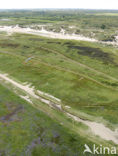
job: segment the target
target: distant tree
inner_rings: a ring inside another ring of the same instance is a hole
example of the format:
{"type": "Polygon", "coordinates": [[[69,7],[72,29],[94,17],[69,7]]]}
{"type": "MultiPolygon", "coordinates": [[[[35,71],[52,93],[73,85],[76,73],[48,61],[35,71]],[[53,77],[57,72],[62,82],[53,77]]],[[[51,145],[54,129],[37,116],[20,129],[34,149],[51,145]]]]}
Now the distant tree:
{"type": "Polygon", "coordinates": [[[104,25],[103,23],[101,26],[101,29],[105,29],[106,27],[105,23],[104,25]]]}

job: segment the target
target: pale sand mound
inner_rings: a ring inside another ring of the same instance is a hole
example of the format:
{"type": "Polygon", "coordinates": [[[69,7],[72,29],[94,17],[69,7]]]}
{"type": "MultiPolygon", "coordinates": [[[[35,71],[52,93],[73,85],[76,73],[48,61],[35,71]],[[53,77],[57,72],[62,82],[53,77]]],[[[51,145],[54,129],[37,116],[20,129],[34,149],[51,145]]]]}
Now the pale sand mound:
{"type": "Polygon", "coordinates": [[[116,42],[114,41],[110,42],[112,41],[102,42],[104,41],[99,41],[93,38],[86,37],[81,35],[71,34],[65,34],[65,32],[62,28],[61,33],[57,33],[50,31],[45,30],[42,26],[42,30],[38,30],[32,29],[28,27],[29,28],[22,28],[17,25],[15,27],[11,26],[0,26],[0,31],[4,31],[8,33],[8,35],[11,35],[13,33],[23,33],[36,35],[52,38],[58,39],[62,39],[77,40],[83,41],[94,42],[98,42],[104,44],[118,45],[118,36],[114,37],[116,38],[116,42]]]}
{"type": "Polygon", "coordinates": [[[36,30],[29,28],[22,28],[18,26],[13,27],[11,26],[1,26],[0,29],[0,31],[5,31],[9,34],[16,33],[22,33],[33,34],[42,36],[47,37],[61,39],[67,39],[80,40],[93,42],[97,42],[98,41],[92,38],[85,37],[81,35],[71,34],[73,35],[67,34],[65,34],[65,32],[62,28],[61,33],[57,33],[45,30],[43,27],[42,30],[36,30]]]}

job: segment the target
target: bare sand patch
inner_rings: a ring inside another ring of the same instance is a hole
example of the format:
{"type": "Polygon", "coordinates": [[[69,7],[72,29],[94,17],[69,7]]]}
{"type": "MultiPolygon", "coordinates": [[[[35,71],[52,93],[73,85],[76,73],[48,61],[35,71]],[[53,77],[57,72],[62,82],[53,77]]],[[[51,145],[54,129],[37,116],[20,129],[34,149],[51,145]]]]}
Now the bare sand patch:
{"type": "Polygon", "coordinates": [[[60,33],[56,33],[52,31],[47,31],[42,25],[42,29],[40,30],[36,30],[29,27],[23,28],[22,28],[17,25],[15,26],[0,26],[0,31],[4,32],[2,31],[4,31],[8,33],[8,35],[12,35],[14,33],[23,33],[37,35],[50,38],[61,39],[76,40],[84,41],[93,42],[98,42],[104,44],[118,45],[118,41],[117,38],[118,38],[116,35],[115,39],[116,37],[116,41],[111,41],[113,42],[109,41],[105,42],[97,40],[98,39],[86,37],[82,35],[72,34],[65,34],[65,30],[63,29],[62,28],[60,33]]]}

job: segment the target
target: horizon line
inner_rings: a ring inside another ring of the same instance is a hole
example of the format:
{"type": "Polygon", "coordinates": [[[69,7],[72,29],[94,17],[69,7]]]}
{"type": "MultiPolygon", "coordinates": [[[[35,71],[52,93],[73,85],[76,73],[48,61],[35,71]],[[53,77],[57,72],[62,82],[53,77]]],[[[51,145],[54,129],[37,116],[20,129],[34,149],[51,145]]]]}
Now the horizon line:
{"type": "Polygon", "coordinates": [[[76,9],[80,10],[78,9],[83,10],[118,10],[118,9],[114,9],[108,8],[109,9],[101,8],[0,8],[0,10],[29,10],[34,9],[32,10],[41,9],[50,9],[48,10],[53,9],[51,10],[56,9],[76,9]]]}

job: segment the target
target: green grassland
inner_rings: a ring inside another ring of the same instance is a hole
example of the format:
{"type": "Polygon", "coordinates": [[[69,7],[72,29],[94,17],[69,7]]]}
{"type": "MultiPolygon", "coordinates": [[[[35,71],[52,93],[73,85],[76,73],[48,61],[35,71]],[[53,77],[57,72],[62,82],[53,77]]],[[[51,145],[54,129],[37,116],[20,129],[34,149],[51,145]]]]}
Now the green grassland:
{"type": "Polygon", "coordinates": [[[92,143],[93,142],[89,141],[83,137],[82,137],[78,134],[74,133],[73,131],[69,129],[68,124],[69,121],[65,121],[66,125],[62,126],[59,122],[57,122],[56,118],[51,119],[52,116],[45,114],[39,109],[37,109],[33,107],[28,103],[20,98],[9,90],[4,87],[0,84],[0,155],[3,156],[11,155],[22,156],[30,156],[28,155],[37,156],[48,156],[46,155],[55,156],[61,156],[59,155],[68,156],[83,155],[84,145],[85,142],[91,145],[92,143]]]}
{"type": "Polygon", "coordinates": [[[38,89],[42,91],[46,92],[62,100],[63,104],[71,106],[74,110],[78,110],[78,116],[80,111],[99,117],[102,116],[106,120],[116,125],[118,119],[117,112],[117,100],[118,102],[117,94],[118,90],[117,85],[118,85],[117,76],[117,49],[112,47],[100,45],[100,44],[84,42],[75,41],[59,40],[49,39],[41,37],[38,37],[31,35],[16,34],[12,36],[4,36],[0,41],[0,70],[16,78],[22,82],[26,82],[30,83],[38,89]],[[85,51],[81,51],[82,47],[85,47],[85,51]],[[31,57],[31,60],[27,62],[27,59],[31,57]],[[100,52],[101,54],[97,56],[96,53],[100,52]],[[75,49],[69,47],[71,44],[75,49]],[[87,52],[88,47],[88,53],[82,54],[82,53],[87,52]],[[75,48],[80,48],[79,51],[75,48]],[[90,50],[92,52],[89,56],[90,50]],[[84,64],[85,66],[81,66],[84,64]],[[87,68],[90,67],[90,69],[87,68]]]}
{"type": "MultiPolygon", "coordinates": [[[[112,129],[117,128],[118,120],[118,51],[117,47],[99,43],[92,43],[83,41],[65,40],[47,38],[33,35],[23,34],[16,34],[8,35],[4,32],[0,32],[0,73],[7,73],[13,79],[22,83],[26,82],[38,90],[42,91],[61,99],[62,108],[66,110],[66,106],[70,106],[70,109],[67,109],[68,112],[81,118],[89,120],[103,123],[112,129]]],[[[33,106],[18,96],[10,85],[3,83],[0,79],[0,151],[0,155],[21,156],[54,156],[83,156],[84,144],[89,144],[91,148],[93,143],[99,144],[102,143],[105,145],[113,145],[113,143],[105,141],[90,134],[87,127],[81,123],[75,123],[61,112],[51,109],[45,104],[33,98],[33,106]]],[[[14,25],[18,24],[22,27],[33,25],[44,24],[46,24],[46,29],[49,30],[55,29],[56,32],[59,32],[61,27],[66,29],[67,33],[71,31],[68,27],[72,22],[75,27],[72,31],[77,31],[81,34],[84,34],[90,37],[90,31],[97,33],[95,37],[104,40],[104,36],[107,40],[109,36],[116,35],[116,30],[118,26],[117,19],[118,11],[110,11],[72,10],[56,10],[54,11],[50,10],[46,11],[42,10],[26,11],[9,11],[7,12],[0,11],[0,25],[14,25]],[[9,21],[2,20],[4,19],[9,19],[9,21]],[[101,27],[105,24],[105,28],[101,27]]],[[[18,91],[20,95],[25,94],[18,91]]],[[[87,156],[92,155],[87,153],[87,156]]]]}

